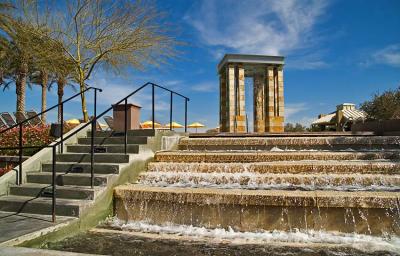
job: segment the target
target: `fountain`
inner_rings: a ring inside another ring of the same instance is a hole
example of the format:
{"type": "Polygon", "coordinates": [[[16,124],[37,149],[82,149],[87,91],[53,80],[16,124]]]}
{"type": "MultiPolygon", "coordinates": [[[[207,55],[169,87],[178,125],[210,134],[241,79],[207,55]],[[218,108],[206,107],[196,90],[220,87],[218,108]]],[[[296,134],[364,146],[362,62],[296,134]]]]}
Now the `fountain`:
{"type": "Polygon", "coordinates": [[[236,237],[275,241],[298,242],[335,243],[339,241],[385,241],[396,250],[400,249],[400,164],[399,137],[391,136],[322,137],[285,137],[281,138],[261,137],[221,138],[182,138],[179,143],[179,150],[159,151],[155,157],[155,162],[149,163],[147,172],[141,174],[137,183],[120,186],[114,191],[116,218],[109,221],[109,225],[116,228],[146,232],[178,233],[182,236],[203,235],[207,236],[236,237]]]}

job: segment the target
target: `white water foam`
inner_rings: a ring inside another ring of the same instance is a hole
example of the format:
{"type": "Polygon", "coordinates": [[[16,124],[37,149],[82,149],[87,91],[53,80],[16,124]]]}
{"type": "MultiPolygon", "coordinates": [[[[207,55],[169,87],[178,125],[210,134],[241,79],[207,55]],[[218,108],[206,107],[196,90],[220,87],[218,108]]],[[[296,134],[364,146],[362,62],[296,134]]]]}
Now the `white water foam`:
{"type": "Polygon", "coordinates": [[[338,183],[336,176],[326,175],[315,177],[313,181],[310,177],[306,178],[298,184],[293,184],[289,182],[291,180],[285,180],[285,174],[276,175],[278,178],[267,178],[272,175],[265,174],[261,174],[247,171],[238,173],[215,172],[211,173],[173,172],[148,172],[141,176],[139,184],[161,187],[186,187],[197,188],[202,187],[228,189],[241,189],[264,190],[278,189],[287,190],[324,190],[347,191],[400,191],[400,187],[395,181],[394,185],[391,180],[379,179],[376,184],[372,184],[366,185],[362,183],[362,175],[352,183],[345,182],[348,175],[342,175],[343,182],[338,183]]]}
{"type": "Polygon", "coordinates": [[[210,240],[214,242],[249,243],[255,244],[276,243],[294,243],[307,245],[308,244],[326,244],[352,247],[359,250],[367,252],[381,251],[400,252],[400,237],[387,235],[383,237],[373,236],[368,235],[318,231],[311,230],[305,231],[295,230],[291,232],[279,231],[241,232],[236,231],[231,228],[225,229],[221,228],[211,229],[186,225],[178,225],[170,223],[163,225],[154,225],[145,221],[129,222],[127,223],[116,218],[110,218],[106,223],[109,227],[129,231],[163,234],[172,234],[184,237],[190,237],[210,240]]]}

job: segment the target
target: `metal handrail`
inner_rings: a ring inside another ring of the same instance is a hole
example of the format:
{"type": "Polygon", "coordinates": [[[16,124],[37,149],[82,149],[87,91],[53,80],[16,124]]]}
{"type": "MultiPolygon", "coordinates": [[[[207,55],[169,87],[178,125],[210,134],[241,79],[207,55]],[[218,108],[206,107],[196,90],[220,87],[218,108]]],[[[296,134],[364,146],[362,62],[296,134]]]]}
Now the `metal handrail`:
{"type": "Polygon", "coordinates": [[[7,128],[0,131],[0,134],[2,134],[6,132],[7,131],[26,123],[31,120],[48,112],[49,111],[54,109],[60,105],[62,105],[67,102],[80,95],[86,92],[87,91],[92,89],[96,91],[102,91],[102,89],[94,87],[88,87],[83,91],[76,94],[57,104],[39,113],[20,122],[12,126],[7,128]]]}
{"type": "MultiPolygon", "coordinates": [[[[90,90],[94,90],[95,99],[96,99],[97,91],[102,92],[102,89],[94,87],[89,87],[84,90],[71,96],[63,101],[37,114],[18,123],[10,127],[0,131],[0,135],[14,128],[19,127],[18,147],[0,147],[0,150],[7,150],[18,149],[19,157],[19,168],[18,173],[16,176],[16,184],[21,186],[22,182],[22,176],[23,170],[22,172],[23,151],[24,149],[33,148],[44,148],[49,147],[48,145],[36,146],[23,146],[23,125],[32,119],[37,117],[45,113],[58,107],[61,111],[61,118],[60,122],[61,124],[60,129],[61,127],[60,136],[60,141],[57,145],[61,144],[60,151],[62,154],[63,150],[63,143],[65,139],[63,139],[63,131],[64,113],[63,109],[64,104],[90,90]]],[[[96,112],[97,105],[95,102],[94,108],[96,112]]]]}
{"type": "MultiPolygon", "coordinates": [[[[102,91],[100,88],[90,87],[84,91],[65,100],[61,105],[91,88],[95,89],[94,98],[94,114],[92,119],[64,138],[62,134],[59,141],[50,145],[38,146],[30,146],[8,147],[0,148],[0,150],[15,149],[20,149],[20,154],[24,148],[52,148],[52,221],[56,222],[56,172],[55,168],[56,164],[56,150],[57,146],[63,147],[64,141],[75,135],[90,124],[92,133],[91,140],[91,189],[94,185],[94,171],[93,167],[94,163],[94,143],[96,127],[96,121],[112,109],[114,105],[118,105],[123,102],[125,106],[124,109],[125,113],[124,123],[125,121],[124,130],[124,151],[127,155],[127,102],[128,98],[135,94],[144,88],[150,85],[152,86],[152,128],[154,131],[155,115],[155,87],[171,92],[170,99],[170,130],[172,130],[172,112],[173,96],[174,94],[185,99],[185,132],[187,132],[187,103],[190,99],[183,95],[171,90],[151,82],[147,82],[119,101],[108,108],[98,115],[97,114],[97,90],[102,91]]],[[[22,182],[22,155],[20,156],[19,171],[19,178],[17,177],[17,181],[18,185],[22,185],[18,181],[22,182]]],[[[44,112],[37,114],[39,115],[44,113],[44,112]]],[[[51,109],[55,108],[54,105],[51,109]]]]}

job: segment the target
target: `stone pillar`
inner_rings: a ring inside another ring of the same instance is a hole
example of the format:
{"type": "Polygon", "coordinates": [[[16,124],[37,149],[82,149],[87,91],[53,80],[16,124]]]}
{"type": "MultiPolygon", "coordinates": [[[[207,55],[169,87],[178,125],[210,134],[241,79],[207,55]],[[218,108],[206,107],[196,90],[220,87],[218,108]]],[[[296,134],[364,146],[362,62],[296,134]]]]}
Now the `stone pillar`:
{"type": "Polygon", "coordinates": [[[245,79],[244,70],[243,66],[240,65],[236,67],[236,83],[235,83],[237,87],[236,90],[237,94],[236,125],[236,132],[243,133],[241,132],[246,132],[246,122],[245,101],[245,79]]]}
{"type": "MultiPolygon", "coordinates": [[[[280,66],[277,68],[278,78],[278,116],[283,118],[284,116],[284,92],[283,73],[283,68],[284,67],[280,66]]],[[[282,126],[284,121],[282,118],[282,126]]]]}
{"type": "Polygon", "coordinates": [[[227,132],[234,132],[235,130],[235,126],[236,106],[236,102],[235,81],[235,69],[234,65],[228,65],[226,69],[227,85],[227,99],[228,97],[227,112],[228,116],[227,123],[227,132]]]}
{"type": "Polygon", "coordinates": [[[226,73],[224,69],[223,70],[219,75],[220,83],[220,132],[227,132],[227,106],[227,92],[226,73]]]}
{"type": "Polygon", "coordinates": [[[284,122],[283,114],[283,83],[282,70],[279,71],[279,68],[270,66],[266,70],[266,84],[267,96],[266,113],[265,132],[283,132],[283,120],[284,122]],[[280,110],[280,104],[282,104],[282,109],[280,110]],[[282,101],[280,101],[280,96],[282,97],[282,101]],[[281,86],[279,85],[281,80],[281,86]]]}
{"type": "Polygon", "coordinates": [[[265,104],[265,84],[264,80],[265,78],[263,74],[258,74],[257,72],[254,76],[253,85],[254,95],[253,99],[254,99],[253,109],[254,123],[254,132],[265,132],[265,110],[264,112],[265,104]]]}

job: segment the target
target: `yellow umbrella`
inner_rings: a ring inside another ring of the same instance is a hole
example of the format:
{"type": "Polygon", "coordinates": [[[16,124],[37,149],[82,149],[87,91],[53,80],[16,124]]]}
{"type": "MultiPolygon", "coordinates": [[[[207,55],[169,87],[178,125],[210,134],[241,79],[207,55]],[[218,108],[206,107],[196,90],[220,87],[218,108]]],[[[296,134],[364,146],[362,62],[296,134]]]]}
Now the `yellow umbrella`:
{"type": "Polygon", "coordinates": [[[196,134],[197,132],[197,128],[201,128],[206,126],[198,122],[195,122],[193,123],[189,125],[188,124],[188,128],[195,128],[196,130],[196,134]]]}
{"type": "MultiPolygon", "coordinates": [[[[176,122],[172,122],[172,128],[183,128],[184,126],[176,122]]],[[[170,128],[171,127],[171,123],[169,123],[164,126],[166,128],[170,128]]]]}
{"type": "Polygon", "coordinates": [[[64,122],[68,123],[66,124],[76,125],[80,124],[80,121],[77,119],[70,119],[64,122]]]}
{"type": "MultiPolygon", "coordinates": [[[[153,127],[153,122],[151,121],[146,121],[142,123],[141,124],[141,128],[146,129],[152,129],[153,127]]],[[[161,128],[162,126],[162,125],[156,122],[154,122],[154,128],[161,128]]]]}

